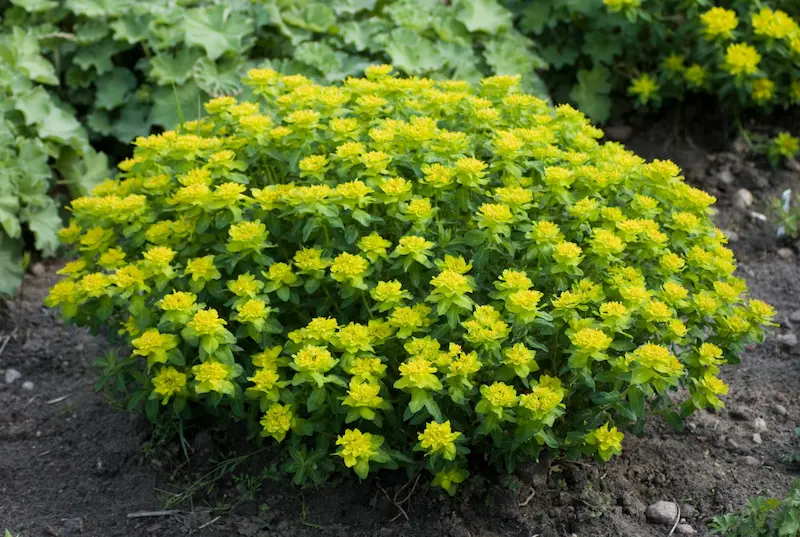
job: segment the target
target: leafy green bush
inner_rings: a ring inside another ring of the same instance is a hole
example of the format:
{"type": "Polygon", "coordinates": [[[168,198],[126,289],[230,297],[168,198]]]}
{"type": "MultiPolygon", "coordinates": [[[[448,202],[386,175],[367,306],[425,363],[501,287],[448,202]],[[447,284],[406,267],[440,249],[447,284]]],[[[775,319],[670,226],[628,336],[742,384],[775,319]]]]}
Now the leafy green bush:
{"type": "Polygon", "coordinates": [[[476,91],[466,82],[390,77],[388,65],[367,68],[368,79],[350,79],[342,86],[318,86],[301,76],[282,76],[267,68],[247,74],[257,103],[221,97],[205,104],[211,117],[159,135],[135,140],[135,157],[121,164],[122,178],[98,186],[93,195],[72,201],[73,221],[60,234],[79,256],[61,271],[67,276],[52,289],[46,302],[80,325],[118,330],[134,349],[129,358],[104,361],[104,377],[134,408],[143,403],[150,419],[184,420],[206,415],[222,423],[243,421],[253,437],[270,437],[286,446],[292,461],[284,468],[299,480],[323,481],[333,453],[360,476],[382,467],[424,466],[435,475],[434,483],[450,491],[467,476],[467,452],[509,469],[546,449],[607,459],[621,450],[622,427],[640,429],[648,406],[676,423],[697,408],[720,405],[727,387],[716,375],[721,363],[736,363],[745,343],[759,339],[774,310],[763,302],[746,298],[746,282],[732,275],[737,265],[708,216],[715,198],[684,183],[675,164],[659,161],[646,163],[617,144],[598,144],[602,133],[570,106],[550,107],[542,99],[517,91],[520,76],[486,77],[476,91]],[[689,397],[677,408],[669,392],[685,386],[689,397]]]}
{"type": "Polygon", "coordinates": [[[800,534],[800,481],[796,480],[792,485],[786,497],[781,500],[774,498],[759,497],[751,499],[741,511],[721,516],[715,517],[710,525],[712,533],[729,537],[793,537],[800,534]]]}
{"type": "Polygon", "coordinates": [[[534,52],[532,43],[512,28],[512,15],[495,0],[457,0],[449,4],[436,0],[346,0],[324,1],[298,0],[236,0],[231,2],[150,0],[142,3],[131,0],[13,0],[3,15],[6,26],[21,28],[42,40],[63,84],[58,96],[72,105],[95,136],[116,138],[126,144],[137,136],[149,134],[152,126],[174,128],[181,114],[187,120],[198,118],[208,96],[237,95],[243,90],[239,82],[246,69],[265,62],[283,72],[304,74],[319,81],[334,81],[361,74],[366,66],[375,61],[391,61],[400,70],[411,75],[442,77],[451,75],[476,81],[485,74],[524,73],[528,89],[543,91],[534,70],[545,65],[534,52]]]}
{"type": "Polygon", "coordinates": [[[800,11],[796,2],[773,0],[762,2],[739,0],[721,2],[727,7],[713,7],[720,2],[687,2],[676,0],[594,0],[579,2],[568,0],[506,0],[506,4],[518,14],[518,27],[542,44],[541,54],[551,67],[545,80],[557,101],[571,101],[595,120],[601,121],[626,113],[632,106],[652,108],[674,103],[690,93],[710,94],[733,114],[750,107],[768,110],[800,104],[800,71],[796,68],[800,57],[800,26],[797,22],[800,11]]]}
{"type": "Polygon", "coordinates": [[[73,196],[85,195],[108,174],[106,158],[90,147],[86,133],[68,110],[55,101],[41,84],[57,84],[53,67],[40,53],[36,39],[16,29],[12,33],[0,37],[0,276],[0,296],[13,294],[21,281],[26,230],[32,235],[34,247],[44,255],[53,255],[58,247],[56,233],[62,225],[56,202],[50,195],[57,181],[66,185],[73,196]]]}

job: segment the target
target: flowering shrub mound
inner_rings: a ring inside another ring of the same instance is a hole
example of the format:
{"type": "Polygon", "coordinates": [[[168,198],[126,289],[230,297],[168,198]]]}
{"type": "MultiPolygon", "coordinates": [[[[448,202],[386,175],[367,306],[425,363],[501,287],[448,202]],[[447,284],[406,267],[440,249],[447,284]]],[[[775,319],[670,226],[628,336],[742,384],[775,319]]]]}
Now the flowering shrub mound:
{"type": "Polygon", "coordinates": [[[684,183],[677,167],[668,161],[647,163],[617,144],[599,144],[601,133],[571,106],[552,108],[537,97],[518,92],[519,76],[486,77],[477,89],[464,82],[392,77],[388,66],[372,66],[364,79],[348,79],[340,86],[318,86],[301,76],[281,76],[269,69],[251,70],[246,78],[259,102],[218,98],[205,105],[210,117],[183,125],[183,130],[135,140],[135,157],[121,164],[122,177],[71,203],[72,221],[60,234],[80,256],[60,271],[67,276],[51,290],[48,301],[81,326],[118,328],[133,348],[130,358],[106,361],[107,377],[135,405],[143,403],[151,419],[189,419],[203,414],[246,423],[252,435],[287,446],[286,470],[302,481],[321,482],[339,464],[363,477],[378,468],[425,466],[434,476],[433,482],[451,492],[467,475],[467,453],[508,469],[547,450],[608,458],[620,452],[623,428],[640,427],[648,407],[677,422],[697,408],[722,405],[718,397],[728,389],[716,375],[722,363],[735,362],[745,343],[759,339],[774,310],[763,302],[749,299],[725,239],[707,217],[715,198],[684,183]],[[687,400],[674,404],[668,394],[680,386],[687,388],[687,400]]]}

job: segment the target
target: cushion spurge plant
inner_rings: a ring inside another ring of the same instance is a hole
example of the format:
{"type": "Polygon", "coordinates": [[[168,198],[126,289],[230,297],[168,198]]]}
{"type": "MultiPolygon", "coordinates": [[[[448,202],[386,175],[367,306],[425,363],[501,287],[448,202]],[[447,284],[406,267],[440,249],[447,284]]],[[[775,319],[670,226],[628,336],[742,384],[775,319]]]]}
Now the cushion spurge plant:
{"type": "Polygon", "coordinates": [[[520,76],[490,76],[475,87],[461,81],[392,77],[390,66],[371,66],[364,77],[328,87],[266,69],[251,70],[246,78],[256,100],[247,103],[223,96],[207,103],[208,117],[158,135],[135,140],[135,156],[121,164],[121,175],[71,204],[72,220],[60,235],[77,252],[46,301],[76,323],[120,333],[133,347],[131,358],[107,362],[114,385],[154,420],[187,420],[200,416],[245,423],[254,441],[279,442],[291,459],[284,467],[300,480],[322,481],[333,468],[353,469],[361,478],[380,468],[424,467],[450,493],[468,476],[469,462],[483,459],[508,470],[546,450],[607,460],[620,451],[624,430],[639,429],[647,412],[658,412],[677,422],[697,408],[718,405],[727,388],[717,376],[721,363],[735,362],[745,343],[759,339],[774,310],[748,295],[724,236],[707,217],[715,198],[684,183],[675,164],[659,161],[648,163],[615,143],[599,144],[602,133],[569,105],[553,108],[539,98],[519,92],[520,76]],[[685,387],[683,402],[672,392],[685,387]]]}

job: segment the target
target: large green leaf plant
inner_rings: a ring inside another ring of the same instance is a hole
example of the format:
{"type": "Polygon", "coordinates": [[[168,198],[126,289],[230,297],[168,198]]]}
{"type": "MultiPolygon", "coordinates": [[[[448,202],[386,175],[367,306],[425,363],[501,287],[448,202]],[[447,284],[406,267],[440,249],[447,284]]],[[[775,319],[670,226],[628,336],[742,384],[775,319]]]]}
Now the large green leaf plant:
{"type": "Polygon", "coordinates": [[[291,74],[302,74],[322,83],[359,75],[371,63],[389,62],[405,74],[441,78],[453,76],[474,81],[487,74],[523,74],[527,90],[541,94],[545,91],[535,72],[546,65],[534,50],[534,43],[513,29],[511,13],[496,0],[455,0],[447,4],[438,0],[225,0],[149,0],[141,3],[128,0],[11,0],[3,15],[5,26],[22,28],[39,39],[58,71],[46,74],[63,82],[57,94],[76,108],[77,116],[97,139],[116,140],[125,144],[155,128],[172,128],[181,120],[197,119],[207,98],[242,93],[241,76],[250,67],[266,65],[291,74]]]}
{"type": "Polygon", "coordinates": [[[12,295],[22,280],[24,251],[30,245],[46,256],[54,255],[58,247],[57,231],[62,224],[56,200],[51,194],[62,191],[72,196],[85,195],[107,175],[107,158],[90,147],[86,132],[71,112],[55,100],[44,85],[55,85],[58,81],[53,65],[40,54],[38,41],[18,28],[0,37],[0,295],[12,295]]]}

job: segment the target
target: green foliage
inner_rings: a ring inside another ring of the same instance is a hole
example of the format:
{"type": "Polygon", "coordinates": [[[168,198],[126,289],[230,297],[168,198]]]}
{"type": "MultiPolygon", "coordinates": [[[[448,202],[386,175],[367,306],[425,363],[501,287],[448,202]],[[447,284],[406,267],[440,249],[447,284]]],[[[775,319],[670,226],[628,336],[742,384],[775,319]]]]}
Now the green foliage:
{"type": "Polygon", "coordinates": [[[85,195],[107,175],[106,158],[91,148],[85,131],[69,112],[52,98],[40,83],[57,84],[53,67],[40,53],[37,40],[15,28],[10,34],[0,37],[0,179],[0,295],[13,295],[21,282],[26,235],[30,234],[33,247],[47,257],[53,255],[58,247],[57,231],[62,225],[56,202],[50,195],[57,181],[68,187],[68,192],[75,196],[85,195]]]}
{"type": "Polygon", "coordinates": [[[625,114],[633,107],[656,108],[664,104],[672,105],[691,93],[709,94],[731,113],[736,115],[744,108],[758,108],[767,111],[800,103],[800,27],[796,21],[800,13],[796,2],[735,0],[725,2],[668,0],[506,0],[505,4],[516,13],[516,27],[542,45],[541,55],[551,66],[544,79],[557,102],[572,102],[598,122],[625,114]],[[758,53],[758,61],[749,55],[758,53]]]}
{"type": "Polygon", "coordinates": [[[350,468],[361,478],[380,468],[428,469],[435,484],[451,493],[468,475],[468,453],[507,470],[546,451],[608,460],[621,451],[622,428],[641,431],[648,412],[660,413],[676,426],[697,408],[719,407],[727,386],[716,376],[722,363],[735,362],[747,342],[761,340],[775,310],[747,295],[745,282],[733,276],[737,265],[708,216],[715,198],[686,184],[672,162],[645,162],[619,145],[596,142],[603,134],[571,106],[550,107],[544,100],[518,91],[520,76],[486,77],[477,89],[462,81],[391,77],[390,65],[367,68],[367,79],[350,79],[340,86],[320,86],[301,76],[254,68],[246,76],[256,101],[216,98],[204,105],[211,116],[136,142],[134,157],[120,164],[121,176],[71,203],[72,221],[59,235],[79,256],[62,270],[67,277],[53,287],[46,302],[77,324],[121,334],[133,349],[129,357],[108,356],[100,362],[104,384],[157,423],[207,418],[220,426],[242,422],[254,440],[280,444],[291,461],[282,468],[299,482],[322,483],[332,471],[350,468]]]}
{"type": "Polygon", "coordinates": [[[759,497],[750,499],[747,504],[741,511],[731,514],[715,517],[710,525],[711,533],[731,537],[794,537],[800,534],[800,480],[795,480],[792,485],[786,497],[782,499],[759,497]]]}
{"type": "Polygon", "coordinates": [[[138,2],[127,0],[75,0],[43,1],[15,0],[3,15],[5,25],[24,37],[25,48],[19,47],[19,63],[34,80],[49,84],[64,83],[53,91],[76,110],[78,119],[88,127],[94,137],[110,137],[126,144],[136,137],[149,134],[153,127],[173,128],[178,123],[176,95],[185,120],[197,119],[204,100],[221,95],[237,95],[246,90],[239,82],[245,71],[257,64],[271,65],[283,72],[303,74],[319,81],[335,81],[362,74],[365,65],[389,60],[405,74],[438,78],[454,76],[475,81],[485,74],[524,74],[526,89],[544,94],[544,88],[534,71],[544,67],[531,42],[513,29],[511,13],[494,0],[458,0],[449,4],[436,0],[340,0],[330,1],[238,0],[222,3],[211,0],[184,2],[161,0],[138,2]],[[36,53],[39,41],[56,68],[36,53]]]}

